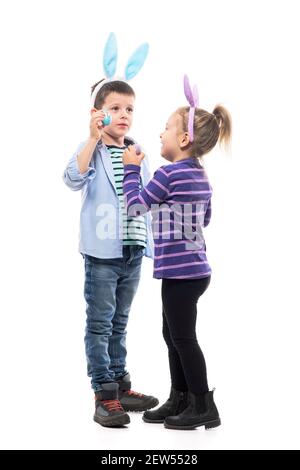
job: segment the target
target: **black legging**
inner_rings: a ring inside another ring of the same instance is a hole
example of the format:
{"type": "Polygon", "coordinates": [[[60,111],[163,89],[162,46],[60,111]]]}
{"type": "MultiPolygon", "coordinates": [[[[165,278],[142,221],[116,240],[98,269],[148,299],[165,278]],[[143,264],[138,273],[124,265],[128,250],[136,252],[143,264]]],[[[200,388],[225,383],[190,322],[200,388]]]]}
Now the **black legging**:
{"type": "Polygon", "coordinates": [[[163,326],[163,336],[168,347],[169,357],[169,364],[172,384],[173,388],[179,391],[189,391],[196,395],[204,394],[209,390],[208,386],[205,359],[197,341],[196,333],[197,301],[207,288],[210,282],[210,277],[192,280],[186,280],[162,279],[163,326]]]}

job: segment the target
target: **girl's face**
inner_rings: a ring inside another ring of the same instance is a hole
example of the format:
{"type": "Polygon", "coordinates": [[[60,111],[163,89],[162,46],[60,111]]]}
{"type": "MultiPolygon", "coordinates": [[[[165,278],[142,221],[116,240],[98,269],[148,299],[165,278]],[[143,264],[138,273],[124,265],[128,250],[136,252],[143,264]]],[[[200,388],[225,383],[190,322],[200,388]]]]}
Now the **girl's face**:
{"type": "Polygon", "coordinates": [[[160,134],[161,144],[162,144],[161,151],[161,155],[167,160],[172,162],[178,154],[182,151],[180,145],[182,138],[184,134],[182,127],[182,119],[180,115],[175,112],[170,117],[167,122],[165,130],[160,134]]]}
{"type": "Polygon", "coordinates": [[[110,114],[112,121],[110,125],[104,127],[103,132],[109,135],[114,138],[118,138],[123,137],[126,135],[132,124],[133,117],[134,103],[135,99],[134,96],[112,92],[107,96],[102,108],[110,114]]]}

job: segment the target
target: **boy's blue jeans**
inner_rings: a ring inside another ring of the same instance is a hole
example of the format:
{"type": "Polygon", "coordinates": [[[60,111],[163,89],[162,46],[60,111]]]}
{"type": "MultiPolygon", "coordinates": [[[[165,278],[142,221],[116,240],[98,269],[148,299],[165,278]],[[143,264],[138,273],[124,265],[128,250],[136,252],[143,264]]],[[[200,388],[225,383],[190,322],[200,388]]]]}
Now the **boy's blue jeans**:
{"type": "Polygon", "coordinates": [[[123,247],[123,258],[109,259],[100,259],[85,255],[85,279],[84,294],[87,305],[87,311],[85,342],[88,376],[90,376],[93,389],[97,391],[102,389],[102,383],[113,382],[126,374],[126,329],[130,308],[139,283],[142,259],[145,250],[142,246],[132,245],[123,247]]]}

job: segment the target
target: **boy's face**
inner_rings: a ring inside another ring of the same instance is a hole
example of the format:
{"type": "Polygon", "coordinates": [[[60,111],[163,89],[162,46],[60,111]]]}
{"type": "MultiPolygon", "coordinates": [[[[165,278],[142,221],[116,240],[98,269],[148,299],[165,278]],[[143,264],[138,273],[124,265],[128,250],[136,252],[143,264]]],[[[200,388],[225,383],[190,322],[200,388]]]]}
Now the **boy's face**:
{"type": "Polygon", "coordinates": [[[104,127],[103,133],[105,133],[115,138],[119,138],[125,136],[130,128],[132,124],[134,105],[135,100],[134,96],[122,94],[116,92],[112,92],[107,96],[105,101],[101,109],[107,110],[111,117],[112,121],[110,125],[104,127]]]}
{"type": "Polygon", "coordinates": [[[161,155],[167,160],[172,162],[181,150],[180,141],[181,143],[181,137],[184,133],[182,127],[182,119],[180,115],[175,112],[170,117],[167,122],[165,130],[160,134],[161,144],[162,144],[161,151],[161,155]]]}

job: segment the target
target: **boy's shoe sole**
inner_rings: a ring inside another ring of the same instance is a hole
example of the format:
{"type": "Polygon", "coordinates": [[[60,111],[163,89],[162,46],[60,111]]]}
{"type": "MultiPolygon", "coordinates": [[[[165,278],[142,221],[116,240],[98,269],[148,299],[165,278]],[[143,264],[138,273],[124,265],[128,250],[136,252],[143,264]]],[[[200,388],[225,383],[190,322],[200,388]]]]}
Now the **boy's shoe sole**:
{"type": "Polygon", "coordinates": [[[94,421],[101,425],[105,427],[121,427],[125,425],[130,423],[130,417],[126,414],[123,415],[114,417],[115,418],[109,417],[102,417],[100,418],[96,415],[93,416],[94,421]]]}

